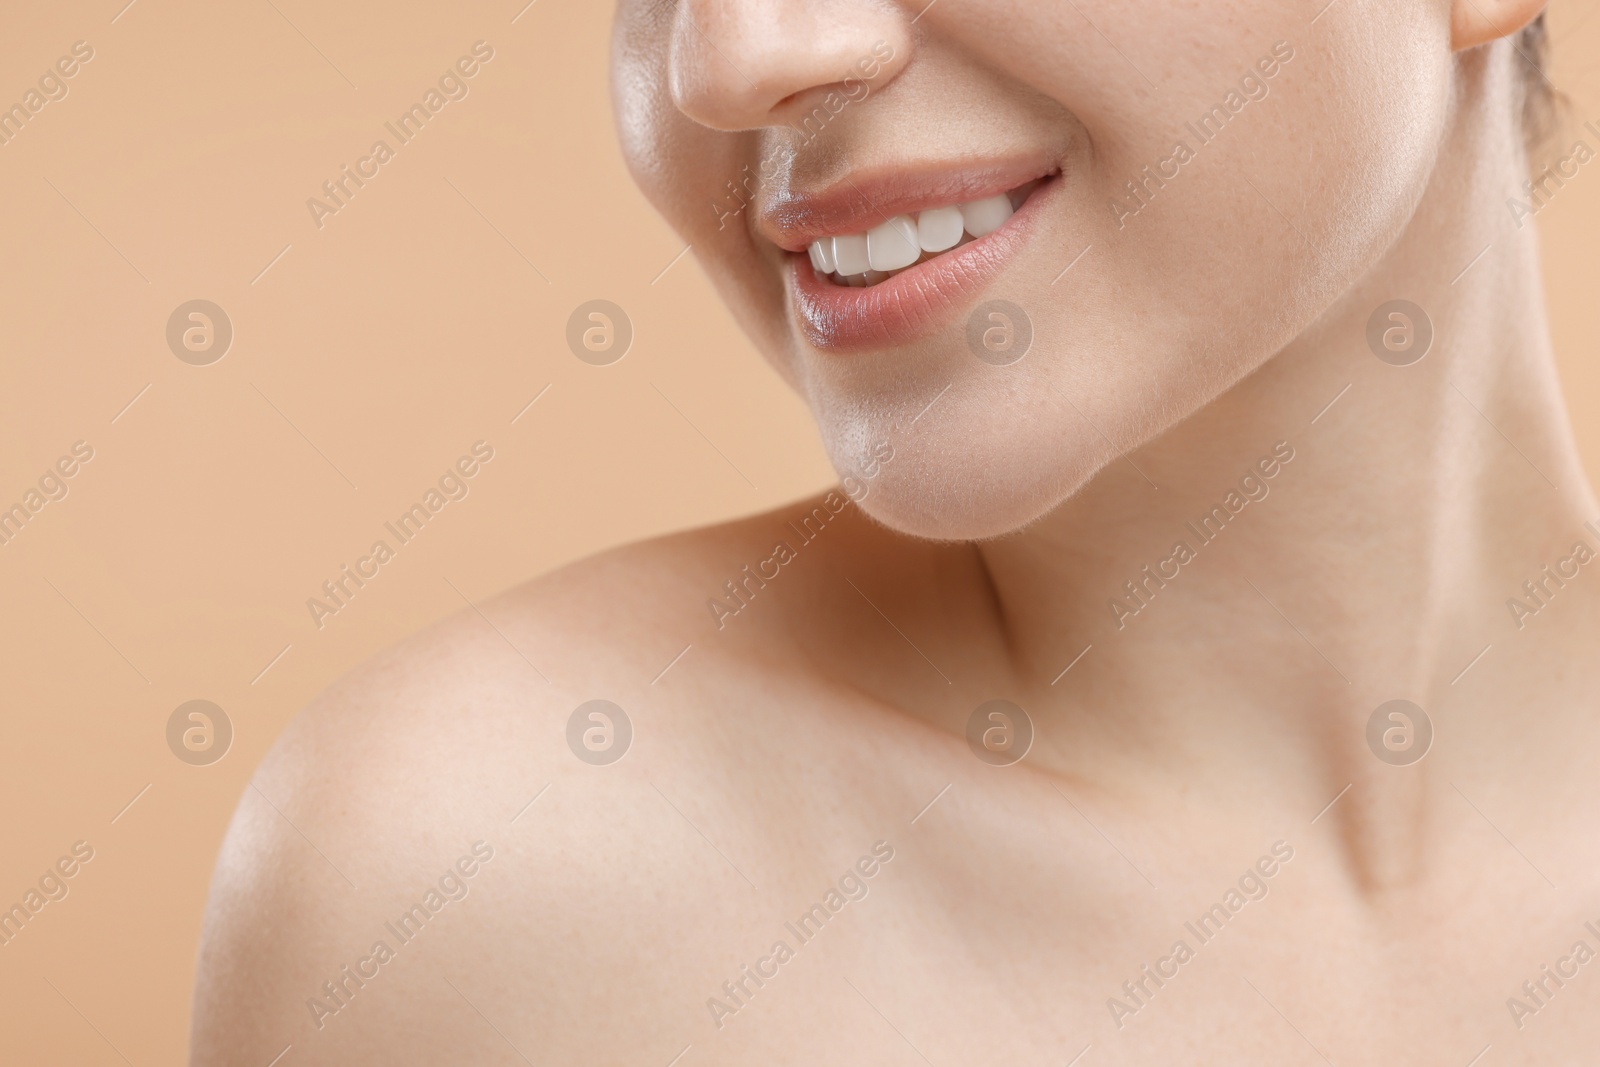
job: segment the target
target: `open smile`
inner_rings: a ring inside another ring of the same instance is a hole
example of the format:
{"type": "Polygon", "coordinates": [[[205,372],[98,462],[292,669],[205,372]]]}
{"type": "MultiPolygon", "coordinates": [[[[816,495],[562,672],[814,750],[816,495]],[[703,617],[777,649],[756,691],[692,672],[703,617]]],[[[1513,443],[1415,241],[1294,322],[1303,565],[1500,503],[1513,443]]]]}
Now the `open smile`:
{"type": "Polygon", "coordinates": [[[789,286],[799,328],[815,348],[837,351],[893,347],[909,344],[933,332],[968,305],[1024,245],[1046,203],[1061,185],[1059,171],[1033,166],[1031,175],[997,173],[954,180],[950,190],[901,191],[870,198],[853,184],[854,197],[841,198],[838,206],[788,205],[787,213],[776,211],[778,242],[790,252],[789,286]]]}
{"type": "Polygon", "coordinates": [[[875,285],[911,267],[996,231],[1012,216],[1044,179],[1035,179],[1010,191],[974,201],[925,209],[914,214],[898,214],[864,233],[820,238],[809,243],[807,250],[814,271],[837,284],[860,288],[875,285]]]}

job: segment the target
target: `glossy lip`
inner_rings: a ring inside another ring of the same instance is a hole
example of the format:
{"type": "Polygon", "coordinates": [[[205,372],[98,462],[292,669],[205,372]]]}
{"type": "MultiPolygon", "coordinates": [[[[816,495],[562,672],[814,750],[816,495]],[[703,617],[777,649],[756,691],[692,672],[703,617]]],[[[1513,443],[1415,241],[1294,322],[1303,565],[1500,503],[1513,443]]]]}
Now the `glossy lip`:
{"type": "MultiPolygon", "coordinates": [[[[878,284],[862,288],[841,286],[816,274],[805,251],[790,250],[789,287],[799,327],[815,348],[837,352],[898,347],[915,341],[936,330],[994,280],[1029,239],[1038,219],[1062,184],[1059,172],[1046,178],[1003,225],[991,233],[903,271],[878,284]]],[[[1009,189],[1033,179],[1029,178],[1004,188],[1009,189]]]]}
{"type": "Polygon", "coordinates": [[[819,192],[778,192],[759,205],[755,217],[757,230],[778,247],[791,252],[804,252],[811,241],[825,237],[863,233],[896,215],[979,200],[1015,189],[1033,180],[1057,175],[1059,166],[1038,156],[951,171],[910,168],[853,175],[819,192]]]}

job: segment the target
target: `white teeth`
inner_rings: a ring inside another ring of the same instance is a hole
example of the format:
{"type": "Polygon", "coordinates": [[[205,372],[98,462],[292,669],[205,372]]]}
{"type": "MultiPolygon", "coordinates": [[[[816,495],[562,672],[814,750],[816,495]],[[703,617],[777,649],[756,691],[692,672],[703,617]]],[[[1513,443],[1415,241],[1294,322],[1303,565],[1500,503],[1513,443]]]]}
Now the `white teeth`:
{"type": "Polygon", "coordinates": [[[964,230],[964,221],[959,207],[950,206],[927,210],[918,214],[917,233],[920,249],[934,254],[948,249],[959,243],[964,230]]]}
{"type": "Polygon", "coordinates": [[[960,210],[966,231],[976,237],[982,237],[998,228],[1014,213],[1011,203],[1007,195],[1002,194],[961,205],[960,210]]]}
{"type": "Polygon", "coordinates": [[[868,270],[870,266],[867,238],[865,234],[832,237],[835,270],[839,275],[850,276],[860,274],[868,270]]]}
{"type": "Polygon", "coordinates": [[[809,244],[807,251],[814,270],[820,276],[831,276],[834,283],[857,288],[877,284],[895,273],[933,256],[961,245],[969,238],[981,238],[1001,227],[1041,182],[1036,180],[1009,192],[967,203],[928,209],[913,215],[897,215],[865,233],[821,238],[809,244]]]}
{"type": "Polygon", "coordinates": [[[891,271],[910,266],[921,256],[921,250],[918,240],[917,223],[908,215],[898,215],[867,232],[869,263],[873,271],[891,271]]]}
{"type": "Polygon", "coordinates": [[[828,274],[833,272],[834,268],[831,238],[811,242],[808,248],[808,253],[812,264],[817,274],[828,274]]]}

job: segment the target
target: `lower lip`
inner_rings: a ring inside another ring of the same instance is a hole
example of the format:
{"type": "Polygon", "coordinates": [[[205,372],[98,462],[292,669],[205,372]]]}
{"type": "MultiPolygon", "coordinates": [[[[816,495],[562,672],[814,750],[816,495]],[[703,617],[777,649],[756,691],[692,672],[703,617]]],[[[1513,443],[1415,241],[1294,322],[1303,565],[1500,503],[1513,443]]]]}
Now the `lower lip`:
{"type": "Polygon", "coordinates": [[[1044,181],[999,229],[869,287],[857,288],[839,285],[817,274],[805,252],[791,253],[791,291],[798,324],[808,341],[818,349],[840,352],[898,347],[918,341],[942,327],[993,281],[1028,240],[1047,199],[1054,194],[1061,178],[1058,174],[1044,181]]]}

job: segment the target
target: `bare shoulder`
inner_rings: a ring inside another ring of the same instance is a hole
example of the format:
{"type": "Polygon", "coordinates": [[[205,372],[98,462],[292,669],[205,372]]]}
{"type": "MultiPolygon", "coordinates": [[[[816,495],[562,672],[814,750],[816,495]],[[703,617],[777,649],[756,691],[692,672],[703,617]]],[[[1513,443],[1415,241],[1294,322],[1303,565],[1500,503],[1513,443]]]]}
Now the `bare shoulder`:
{"type": "MultiPolygon", "coordinates": [[[[758,703],[786,685],[806,686],[803,658],[787,663],[767,635],[793,627],[808,584],[796,577],[786,590],[773,550],[800,537],[776,532],[792,514],[811,515],[811,502],[771,515],[652,541],[591,558],[476,605],[399,645],[335,684],[297,717],[261,765],[241,800],[218,860],[205,919],[194,1005],[192,1063],[267,1063],[289,1046],[300,1063],[433,1062],[508,1055],[506,1035],[546,1035],[515,1042],[520,1055],[583,1059],[582,1049],[557,1047],[567,1012],[608,1014],[582,999],[605,989],[571,977],[631,968],[612,948],[630,943],[696,945],[706,882],[750,881],[734,864],[708,870],[705,834],[730,812],[729,798],[771,790],[771,769],[749,759],[752,745],[771,743],[716,712],[759,677],[758,703]],[[746,634],[728,635],[728,616],[761,605],[738,620],[746,634]]],[[[863,519],[817,504],[834,527],[828,552],[857,553],[880,537],[863,519]]],[[[742,800],[744,825],[723,827],[725,842],[749,832],[765,817],[742,800]]],[[[639,980],[666,983],[637,995],[672,997],[671,971],[639,980]]]]}

